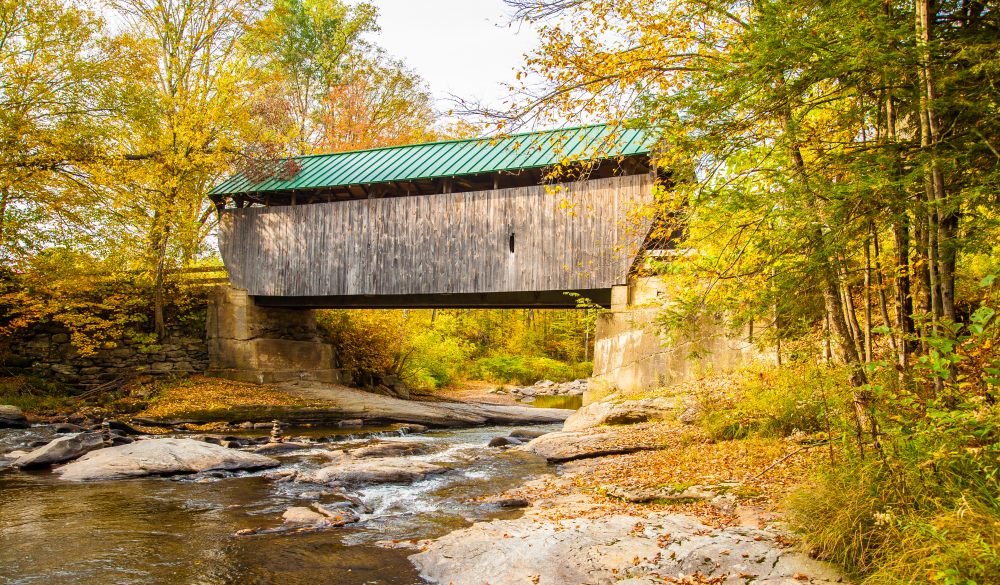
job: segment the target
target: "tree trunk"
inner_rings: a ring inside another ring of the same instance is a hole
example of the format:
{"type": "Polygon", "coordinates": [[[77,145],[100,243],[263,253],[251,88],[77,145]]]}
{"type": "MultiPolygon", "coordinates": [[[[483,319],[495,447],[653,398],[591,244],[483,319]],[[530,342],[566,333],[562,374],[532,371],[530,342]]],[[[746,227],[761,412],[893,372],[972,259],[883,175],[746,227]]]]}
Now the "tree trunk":
{"type": "Polygon", "coordinates": [[[878,232],[873,229],[873,247],[876,281],[878,289],[879,299],[879,307],[884,327],[889,330],[888,339],[891,349],[895,353],[897,350],[897,343],[893,325],[890,319],[888,309],[888,303],[882,271],[880,256],[880,248],[878,232]]]}
{"type": "Polygon", "coordinates": [[[9,192],[5,189],[0,192],[0,254],[3,250],[5,245],[5,225],[6,211],[8,206],[9,196],[9,192]]]}
{"type": "Polygon", "coordinates": [[[938,149],[941,142],[941,131],[934,102],[937,98],[931,44],[934,9],[932,0],[914,0],[916,41],[920,51],[921,66],[919,71],[921,83],[920,108],[921,146],[925,156],[929,156],[929,162],[926,166],[929,206],[928,215],[930,234],[929,240],[934,250],[928,255],[932,258],[931,273],[935,287],[932,291],[935,302],[933,308],[936,316],[956,322],[954,278],[956,255],[956,238],[958,226],[958,215],[952,208],[945,185],[943,172],[938,161],[938,149]]]}
{"type": "Polygon", "coordinates": [[[164,229],[163,234],[160,236],[156,251],[157,255],[154,282],[154,332],[158,340],[162,340],[166,334],[164,311],[164,292],[167,248],[169,229],[164,229]]]}
{"type": "Polygon", "coordinates": [[[864,284],[864,351],[866,363],[871,363],[872,359],[872,313],[871,309],[872,299],[871,291],[872,277],[871,242],[867,237],[864,241],[864,257],[865,261],[864,284]]]}

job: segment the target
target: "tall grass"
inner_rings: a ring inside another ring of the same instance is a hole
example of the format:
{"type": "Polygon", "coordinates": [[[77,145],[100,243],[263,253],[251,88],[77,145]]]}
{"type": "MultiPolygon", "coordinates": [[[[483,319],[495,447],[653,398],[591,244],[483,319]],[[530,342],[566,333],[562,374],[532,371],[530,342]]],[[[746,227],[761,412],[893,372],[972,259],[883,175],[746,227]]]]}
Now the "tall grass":
{"type": "Polygon", "coordinates": [[[739,383],[725,392],[714,391],[702,393],[697,397],[701,411],[700,425],[715,439],[738,439],[750,436],[781,437],[797,432],[825,431],[842,410],[846,374],[842,369],[813,364],[797,363],[781,368],[758,366],[745,369],[739,377],[739,383]]]}

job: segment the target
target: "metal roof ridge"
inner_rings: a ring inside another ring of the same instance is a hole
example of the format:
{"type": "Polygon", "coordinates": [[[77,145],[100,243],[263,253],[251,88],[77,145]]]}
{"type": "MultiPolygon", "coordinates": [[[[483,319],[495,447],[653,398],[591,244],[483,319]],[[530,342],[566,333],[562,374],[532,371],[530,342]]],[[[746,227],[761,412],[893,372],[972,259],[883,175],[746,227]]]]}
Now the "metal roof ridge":
{"type": "MultiPolygon", "coordinates": [[[[537,135],[567,131],[580,130],[585,128],[604,127],[613,126],[609,123],[592,123],[541,130],[520,132],[503,135],[448,139],[388,146],[374,147],[363,149],[340,151],[335,152],[294,155],[282,158],[289,159],[300,159],[324,157],[332,157],[340,155],[355,154],[374,151],[410,148],[420,146],[425,146],[463,142],[490,142],[496,140],[503,140],[520,136],[537,135]]],[[[613,124],[618,127],[622,124],[613,124]]]]}

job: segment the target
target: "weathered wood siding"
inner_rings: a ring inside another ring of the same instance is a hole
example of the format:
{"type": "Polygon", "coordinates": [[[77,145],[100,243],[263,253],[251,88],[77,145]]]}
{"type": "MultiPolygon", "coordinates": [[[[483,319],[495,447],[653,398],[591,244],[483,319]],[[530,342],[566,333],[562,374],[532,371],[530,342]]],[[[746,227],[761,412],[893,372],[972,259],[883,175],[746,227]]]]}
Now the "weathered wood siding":
{"type": "Polygon", "coordinates": [[[554,193],[542,186],[461,193],[360,200],[293,206],[234,209],[223,212],[220,231],[220,248],[233,285],[254,295],[277,296],[391,295],[604,289],[625,282],[630,264],[651,223],[639,209],[651,202],[653,181],[647,174],[564,184],[564,190],[554,193]],[[514,233],[514,253],[510,251],[510,235],[514,233]]]}

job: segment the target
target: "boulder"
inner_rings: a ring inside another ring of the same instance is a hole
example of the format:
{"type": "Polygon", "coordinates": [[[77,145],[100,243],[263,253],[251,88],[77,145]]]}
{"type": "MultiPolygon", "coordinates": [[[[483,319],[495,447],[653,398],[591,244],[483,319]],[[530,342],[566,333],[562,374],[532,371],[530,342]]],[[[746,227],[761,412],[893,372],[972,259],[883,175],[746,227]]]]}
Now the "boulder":
{"type": "Polygon", "coordinates": [[[24,468],[41,467],[53,464],[61,463],[75,459],[87,453],[104,447],[103,439],[100,433],[74,433],[59,437],[19,457],[13,462],[14,466],[24,468]]]}
{"type": "Polygon", "coordinates": [[[397,457],[423,454],[428,451],[427,445],[421,443],[407,442],[376,442],[357,448],[348,450],[346,453],[355,458],[374,458],[397,457]]]}
{"type": "Polygon", "coordinates": [[[444,473],[447,468],[427,462],[411,460],[405,457],[386,457],[382,458],[358,459],[346,458],[332,465],[320,469],[309,476],[307,480],[321,483],[350,484],[411,483],[422,479],[431,474],[444,473]]]}
{"type": "Polygon", "coordinates": [[[618,402],[597,402],[580,408],[565,421],[563,430],[570,431],[596,427],[600,425],[611,425],[632,424],[657,420],[661,420],[676,416],[677,406],[674,400],[662,397],[656,397],[641,400],[618,402]]]}
{"type": "Polygon", "coordinates": [[[277,460],[257,454],[243,452],[191,439],[160,438],[137,441],[130,444],[94,451],[54,471],[65,480],[101,480],[120,479],[152,475],[167,475],[217,470],[257,469],[274,467],[280,464],[277,460]]]}
{"type": "Polygon", "coordinates": [[[489,447],[506,447],[519,445],[523,444],[523,441],[513,437],[498,436],[490,440],[488,444],[489,447]]]}
{"type": "Polygon", "coordinates": [[[621,440],[614,427],[601,427],[574,431],[560,431],[546,434],[518,448],[541,456],[551,463],[561,463],[581,459],[611,455],[631,453],[639,451],[657,449],[657,446],[650,444],[639,444],[621,440]]]}
{"type": "Polygon", "coordinates": [[[25,416],[19,408],[11,405],[0,405],[0,428],[27,428],[29,425],[25,416]]]}
{"type": "Polygon", "coordinates": [[[509,435],[510,437],[523,440],[531,440],[547,434],[549,432],[535,429],[514,429],[509,435]]]}

